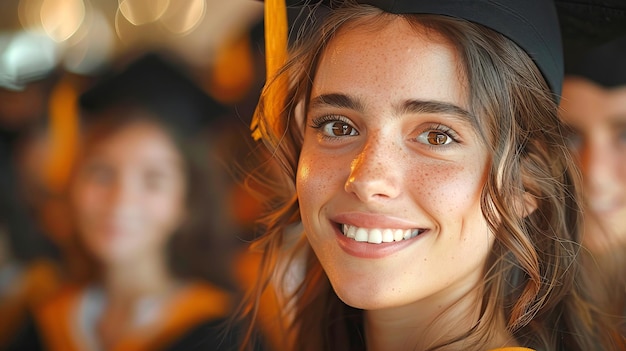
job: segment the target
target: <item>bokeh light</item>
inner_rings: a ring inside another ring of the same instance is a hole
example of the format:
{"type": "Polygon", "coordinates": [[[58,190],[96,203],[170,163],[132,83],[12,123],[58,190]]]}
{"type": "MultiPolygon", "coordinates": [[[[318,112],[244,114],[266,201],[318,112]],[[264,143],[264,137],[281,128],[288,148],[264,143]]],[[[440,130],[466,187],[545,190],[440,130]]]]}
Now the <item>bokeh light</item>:
{"type": "Polygon", "coordinates": [[[104,66],[112,57],[115,47],[115,34],[105,15],[99,9],[91,9],[89,19],[88,25],[84,26],[84,32],[81,38],[65,48],[65,56],[63,62],[65,67],[68,71],[80,74],[88,74],[95,71],[104,66]]]}
{"type": "Polygon", "coordinates": [[[85,3],[81,0],[44,0],[41,6],[40,16],[43,29],[54,41],[61,42],[66,40],[76,33],[84,21],[85,17],[85,3]]]}
{"type": "Polygon", "coordinates": [[[170,0],[119,0],[119,11],[129,23],[137,26],[156,21],[160,19],[167,10],[170,4],[170,0]]]}
{"type": "Polygon", "coordinates": [[[167,10],[167,11],[161,19],[161,23],[171,32],[175,34],[184,34],[196,28],[203,19],[206,13],[206,4],[205,0],[179,0],[175,2],[171,2],[167,10]]]}
{"type": "Polygon", "coordinates": [[[18,13],[19,21],[23,28],[27,30],[41,30],[41,11],[42,5],[44,0],[20,0],[18,4],[18,13]]]}

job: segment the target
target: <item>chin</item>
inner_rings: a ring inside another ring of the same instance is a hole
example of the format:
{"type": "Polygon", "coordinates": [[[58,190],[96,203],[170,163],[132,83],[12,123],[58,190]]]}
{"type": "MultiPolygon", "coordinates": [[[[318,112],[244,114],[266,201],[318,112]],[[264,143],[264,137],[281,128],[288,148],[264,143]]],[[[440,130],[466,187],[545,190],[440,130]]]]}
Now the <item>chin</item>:
{"type": "Polygon", "coordinates": [[[409,302],[403,301],[402,297],[398,295],[399,291],[392,288],[386,288],[382,286],[374,287],[370,284],[336,284],[332,286],[335,293],[341,301],[351,307],[366,310],[376,310],[400,306],[409,302]]]}
{"type": "Polygon", "coordinates": [[[390,309],[403,306],[408,304],[408,302],[402,301],[398,298],[390,298],[389,296],[385,296],[385,298],[379,298],[368,296],[367,297],[361,296],[356,296],[348,294],[337,294],[340,300],[345,303],[345,304],[354,308],[370,311],[379,310],[390,309]]]}
{"type": "Polygon", "coordinates": [[[90,250],[93,254],[96,259],[103,264],[108,265],[113,265],[119,263],[127,262],[131,261],[136,254],[133,250],[129,250],[128,251],[129,247],[122,247],[110,243],[107,245],[101,244],[101,245],[90,250]]]}

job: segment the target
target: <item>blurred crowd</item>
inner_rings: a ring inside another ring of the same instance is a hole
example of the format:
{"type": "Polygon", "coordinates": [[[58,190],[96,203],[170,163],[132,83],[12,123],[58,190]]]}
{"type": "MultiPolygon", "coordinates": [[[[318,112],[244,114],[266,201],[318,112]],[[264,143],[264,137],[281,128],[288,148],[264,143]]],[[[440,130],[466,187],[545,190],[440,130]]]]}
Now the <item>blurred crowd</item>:
{"type": "MultiPolygon", "coordinates": [[[[75,73],[58,66],[41,75],[21,81],[21,86],[0,87],[0,350],[184,350],[200,344],[236,345],[239,335],[232,319],[248,286],[253,283],[258,258],[247,249],[260,230],[254,223],[264,210],[244,183],[245,174],[256,166],[251,156],[256,150],[248,125],[265,79],[261,18],[224,44],[201,68],[179,53],[163,47],[128,49],[90,73],[75,73]]],[[[585,182],[585,242],[590,276],[598,278],[598,300],[619,319],[626,314],[626,70],[626,41],[620,39],[571,63],[562,98],[562,117],[569,126],[572,149],[578,159],[585,182]],[[610,68],[609,81],[603,79],[597,69],[610,68]]],[[[269,346],[277,336],[267,332],[264,340],[269,346]]]]}
{"type": "MultiPolygon", "coordinates": [[[[145,45],[127,48],[97,68],[85,73],[70,70],[60,63],[43,73],[19,76],[19,84],[2,84],[0,91],[0,350],[184,350],[196,345],[222,345],[222,349],[233,349],[239,338],[230,320],[247,285],[252,281],[255,258],[247,253],[247,245],[255,237],[255,218],[260,214],[260,206],[243,185],[243,171],[253,144],[249,130],[250,119],[264,79],[262,24],[259,17],[248,25],[223,33],[226,37],[201,66],[170,45],[145,45]]],[[[0,50],[0,58],[10,55],[0,50]]]]}

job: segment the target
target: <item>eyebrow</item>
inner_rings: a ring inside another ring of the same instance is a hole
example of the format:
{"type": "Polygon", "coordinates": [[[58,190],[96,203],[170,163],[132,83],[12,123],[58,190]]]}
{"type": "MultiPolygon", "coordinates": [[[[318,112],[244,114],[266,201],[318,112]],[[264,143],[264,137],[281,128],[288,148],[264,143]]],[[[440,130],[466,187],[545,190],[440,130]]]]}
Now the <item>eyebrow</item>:
{"type": "MultiPolygon", "coordinates": [[[[477,122],[475,117],[467,110],[457,105],[447,102],[435,100],[425,100],[414,99],[407,100],[394,107],[394,114],[399,115],[410,113],[419,114],[442,114],[456,117],[462,121],[471,123],[475,127],[477,122]]],[[[319,108],[330,107],[350,109],[359,112],[364,112],[365,108],[365,103],[359,99],[348,95],[337,93],[332,93],[328,94],[322,94],[310,100],[310,108],[319,108]]]]}
{"type": "Polygon", "coordinates": [[[476,121],[475,117],[467,110],[457,105],[448,102],[428,100],[407,100],[396,109],[399,114],[413,113],[418,114],[442,114],[456,117],[464,122],[468,122],[475,126],[476,121]]]}
{"type": "Polygon", "coordinates": [[[354,98],[344,94],[334,93],[329,94],[323,94],[311,99],[310,104],[310,108],[318,108],[329,107],[342,108],[354,110],[359,112],[363,112],[365,110],[363,102],[356,98],[354,98]]]}

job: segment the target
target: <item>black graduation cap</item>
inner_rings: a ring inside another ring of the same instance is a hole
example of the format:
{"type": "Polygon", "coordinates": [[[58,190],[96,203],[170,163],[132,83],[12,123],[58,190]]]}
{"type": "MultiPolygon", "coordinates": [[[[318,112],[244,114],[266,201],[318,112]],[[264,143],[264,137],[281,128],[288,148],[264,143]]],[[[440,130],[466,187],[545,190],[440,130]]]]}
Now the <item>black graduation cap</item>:
{"type": "Polygon", "coordinates": [[[217,102],[201,89],[187,74],[182,65],[177,64],[160,54],[154,53],[147,53],[128,65],[120,72],[107,75],[80,96],[79,103],[87,122],[102,112],[114,106],[125,105],[137,105],[144,108],[165,124],[187,134],[200,130],[209,123],[215,120],[226,112],[226,107],[217,102]]]}
{"type": "MultiPolygon", "coordinates": [[[[595,46],[622,35],[626,35],[626,1],[622,0],[404,0],[352,0],[358,3],[369,4],[391,13],[420,13],[446,15],[465,19],[488,27],[506,36],[526,51],[540,69],[553,92],[558,97],[561,91],[564,68],[563,52],[569,57],[577,56],[595,46]]],[[[313,7],[317,13],[325,12],[330,8],[340,7],[347,0],[286,0],[289,8],[313,7]]]]}
{"type": "MultiPolygon", "coordinates": [[[[432,14],[443,15],[460,18],[477,23],[494,30],[508,37],[528,53],[541,71],[551,89],[557,97],[560,95],[563,76],[563,61],[560,31],[556,9],[552,0],[353,0],[352,2],[372,5],[390,13],[399,14],[432,14]]],[[[314,8],[316,13],[327,12],[328,8],[337,8],[351,1],[341,0],[287,0],[287,7],[292,8],[298,8],[305,7],[314,8]]],[[[324,17],[323,14],[316,17],[324,17]]]]}

